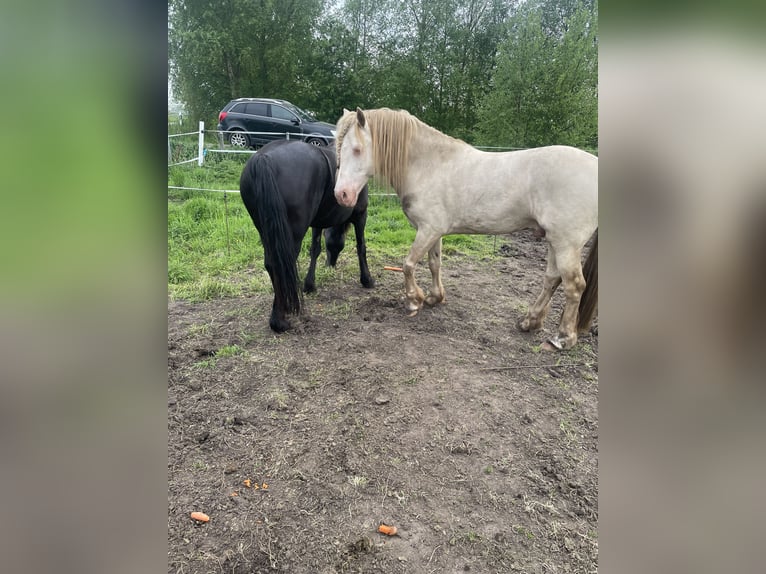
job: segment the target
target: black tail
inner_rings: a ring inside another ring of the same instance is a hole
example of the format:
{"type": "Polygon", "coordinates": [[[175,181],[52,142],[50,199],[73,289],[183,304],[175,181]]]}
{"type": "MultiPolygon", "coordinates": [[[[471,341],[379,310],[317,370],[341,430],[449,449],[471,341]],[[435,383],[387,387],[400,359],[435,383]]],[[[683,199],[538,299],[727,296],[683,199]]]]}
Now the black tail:
{"type": "Polygon", "coordinates": [[[598,296],[598,230],[597,228],[592,245],[583,267],[583,273],[586,283],[586,287],[581,297],[579,308],[577,330],[581,332],[589,329],[597,308],[598,296]]]}
{"type": "Polygon", "coordinates": [[[287,215],[286,207],[276,181],[270,157],[257,152],[243,171],[240,183],[241,197],[258,230],[264,250],[265,265],[270,274],[275,296],[275,305],[285,313],[297,313],[301,310],[302,294],[299,287],[297,261],[297,254],[287,215]]]}

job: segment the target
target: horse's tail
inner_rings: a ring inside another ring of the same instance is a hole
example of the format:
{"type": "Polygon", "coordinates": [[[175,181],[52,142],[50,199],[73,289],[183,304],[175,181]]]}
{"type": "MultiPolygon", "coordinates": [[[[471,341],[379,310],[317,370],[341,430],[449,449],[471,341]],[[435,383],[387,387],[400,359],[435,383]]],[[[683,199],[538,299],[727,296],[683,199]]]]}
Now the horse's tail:
{"type": "Polygon", "coordinates": [[[285,203],[279,190],[271,160],[267,155],[256,153],[244,171],[240,181],[240,194],[258,230],[264,250],[264,257],[266,265],[269,270],[273,286],[276,306],[287,313],[297,313],[301,310],[302,295],[299,285],[297,261],[293,236],[290,227],[285,203]]]}
{"type": "Polygon", "coordinates": [[[586,282],[586,286],[580,301],[577,328],[578,331],[587,331],[590,326],[597,309],[598,295],[598,230],[597,228],[592,245],[586,260],[583,266],[583,274],[586,282]]]}

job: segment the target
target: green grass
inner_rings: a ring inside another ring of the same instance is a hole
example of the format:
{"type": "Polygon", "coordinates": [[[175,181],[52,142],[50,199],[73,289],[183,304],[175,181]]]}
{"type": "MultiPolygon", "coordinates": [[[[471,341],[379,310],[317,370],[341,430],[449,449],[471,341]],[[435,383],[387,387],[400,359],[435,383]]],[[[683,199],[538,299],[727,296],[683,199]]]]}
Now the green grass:
{"type": "Polygon", "coordinates": [[[245,350],[238,345],[229,345],[222,348],[215,352],[214,356],[208,359],[196,362],[193,366],[199,369],[211,369],[215,367],[219,358],[238,356],[245,353],[245,350]]]}
{"type": "Polygon", "coordinates": [[[231,345],[220,348],[215,354],[216,358],[236,356],[237,355],[244,354],[244,350],[238,345],[231,345]]]}
{"type": "MultiPolygon", "coordinates": [[[[271,284],[263,266],[263,252],[258,234],[238,194],[168,189],[168,291],[171,298],[195,301],[238,296],[246,292],[271,292],[271,284]]],[[[373,195],[392,192],[370,183],[371,196],[366,231],[368,260],[374,276],[382,265],[401,265],[415,237],[415,231],[404,216],[397,197],[373,195]]],[[[203,167],[191,164],[168,168],[168,186],[237,190],[239,186],[239,176],[248,155],[226,156],[209,154],[203,167]]],[[[448,257],[457,255],[488,256],[493,254],[493,237],[481,235],[456,235],[443,238],[443,254],[448,257]]],[[[348,279],[358,276],[353,227],[351,228],[336,271],[326,268],[321,257],[317,270],[317,286],[342,274],[348,279]]],[[[307,269],[310,233],[306,235],[299,260],[301,278],[307,269]]]]}

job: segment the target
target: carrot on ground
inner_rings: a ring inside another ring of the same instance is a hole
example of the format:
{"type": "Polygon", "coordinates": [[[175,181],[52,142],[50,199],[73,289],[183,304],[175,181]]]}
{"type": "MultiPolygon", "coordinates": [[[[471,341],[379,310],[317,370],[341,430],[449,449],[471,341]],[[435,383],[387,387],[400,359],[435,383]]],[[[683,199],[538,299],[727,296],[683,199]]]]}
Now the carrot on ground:
{"type": "Polygon", "coordinates": [[[403,272],[403,269],[399,267],[388,266],[384,266],[383,269],[389,271],[403,272]]]}
{"type": "Polygon", "coordinates": [[[201,512],[192,512],[190,516],[194,520],[201,522],[207,522],[210,520],[209,516],[201,512]]]}
{"type": "Polygon", "coordinates": [[[393,536],[397,534],[397,528],[394,526],[389,526],[385,524],[381,524],[378,528],[378,532],[385,534],[389,536],[393,536]]]}

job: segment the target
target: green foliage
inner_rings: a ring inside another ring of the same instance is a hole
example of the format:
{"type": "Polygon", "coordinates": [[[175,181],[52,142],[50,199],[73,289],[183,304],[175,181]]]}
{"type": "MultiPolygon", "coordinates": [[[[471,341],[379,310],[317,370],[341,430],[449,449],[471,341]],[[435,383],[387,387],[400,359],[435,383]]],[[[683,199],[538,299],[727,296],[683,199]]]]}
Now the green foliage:
{"type": "MultiPolygon", "coordinates": [[[[237,295],[246,281],[244,277],[233,278],[237,272],[247,269],[264,257],[257,232],[238,194],[177,190],[169,190],[168,211],[168,283],[171,296],[195,300],[201,300],[223,296],[237,295]]],[[[212,189],[238,189],[238,181],[244,160],[240,155],[230,159],[219,159],[204,166],[178,166],[186,171],[185,178],[188,186],[212,189]]],[[[174,178],[172,170],[168,178],[174,178]]]]}
{"type": "Polygon", "coordinates": [[[190,218],[196,224],[202,223],[211,219],[217,219],[223,210],[221,205],[217,203],[209,201],[203,197],[197,197],[191,199],[184,203],[183,207],[184,215],[190,218]]]}
{"type": "Polygon", "coordinates": [[[244,354],[245,351],[238,345],[229,345],[223,347],[217,351],[216,350],[215,356],[216,358],[229,357],[244,354]]]}
{"type": "Polygon", "coordinates": [[[470,140],[476,117],[477,104],[487,90],[494,67],[496,47],[503,34],[503,24],[508,14],[509,4],[504,0],[491,0],[479,3],[462,0],[423,0],[407,2],[347,0],[337,20],[338,26],[346,31],[347,58],[352,75],[336,79],[352,86],[348,93],[351,104],[342,102],[346,106],[406,108],[424,121],[447,133],[470,140]]]}
{"type": "Polygon", "coordinates": [[[287,2],[280,0],[229,0],[213,3],[206,0],[169,0],[169,57],[171,64],[171,74],[178,98],[185,103],[190,116],[214,125],[217,114],[226,102],[233,98],[245,96],[285,97],[301,105],[306,87],[302,80],[307,70],[304,62],[310,61],[313,33],[323,6],[321,0],[303,0],[299,2],[287,2]]]}
{"type": "Polygon", "coordinates": [[[528,1],[509,21],[509,37],[501,46],[493,87],[482,103],[479,125],[479,139],[482,143],[497,145],[505,143],[521,147],[530,147],[553,144],[565,144],[588,148],[597,148],[597,9],[578,3],[563,3],[551,0],[528,1]]]}
{"type": "Polygon", "coordinates": [[[186,170],[183,169],[183,167],[177,166],[170,168],[169,179],[171,185],[179,187],[184,187],[186,182],[186,170]]]}
{"type": "MultiPolygon", "coordinates": [[[[230,98],[246,96],[282,97],[316,113],[320,119],[335,123],[345,106],[405,108],[439,130],[470,142],[476,141],[480,107],[494,85],[497,51],[507,36],[509,18],[524,19],[527,3],[500,0],[411,0],[405,3],[394,0],[345,0],[336,4],[312,0],[300,2],[231,0],[212,4],[204,0],[169,0],[169,50],[171,74],[177,97],[184,102],[190,117],[215,125],[217,113],[230,98]]],[[[554,27],[561,13],[570,14],[572,0],[547,0],[543,15],[548,27],[554,27]]]]}

